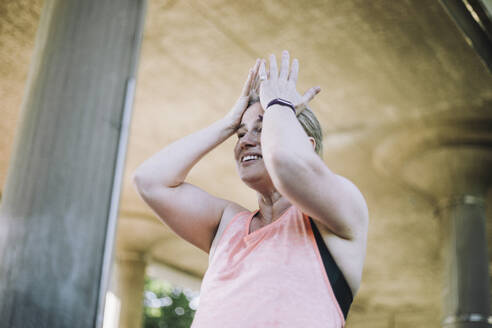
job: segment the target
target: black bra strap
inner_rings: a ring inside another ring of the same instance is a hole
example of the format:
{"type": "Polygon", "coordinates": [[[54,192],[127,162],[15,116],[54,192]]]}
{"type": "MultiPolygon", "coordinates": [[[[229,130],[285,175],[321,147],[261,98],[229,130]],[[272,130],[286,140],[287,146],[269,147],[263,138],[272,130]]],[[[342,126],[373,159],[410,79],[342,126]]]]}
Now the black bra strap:
{"type": "Polygon", "coordinates": [[[353,300],[353,296],[351,290],[342,273],[330,253],[319,231],[312,218],[309,218],[319,251],[328,277],[335,296],[346,320],[350,306],[353,300]]]}

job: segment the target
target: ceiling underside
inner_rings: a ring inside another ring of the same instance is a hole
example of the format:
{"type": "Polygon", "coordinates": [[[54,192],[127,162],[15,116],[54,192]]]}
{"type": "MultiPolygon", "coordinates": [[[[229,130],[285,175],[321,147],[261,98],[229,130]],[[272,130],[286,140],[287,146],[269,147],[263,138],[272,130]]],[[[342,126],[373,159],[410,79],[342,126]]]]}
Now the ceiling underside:
{"type": "MultiPolygon", "coordinates": [[[[439,229],[440,219],[434,215],[434,203],[417,191],[402,184],[399,177],[377,170],[375,155],[382,144],[410,126],[418,133],[421,127],[446,126],[451,122],[466,122],[492,119],[492,77],[437,1],[348,0],[344,1],[206,1],[149,1],[138,76],[138,83],[122,195],[117,246],[119,251],[148,252],[153,260],[199,276],[206,270],[208,256],[199,250],[181,241],[160,222],[137,195],[131,183],[131,174],[140,163],[171,142],[208,125],[225,115],[238,96],[249,68],[257,57],[267,57],[271,52],[279,56],[284,48],[300,61],[299,90],[303,91],[314,85],[321,85],[322,91],[311,104],[323,127],[325,161],[330,168],[354,181],[367,199],[370,212],[370,225],[366,262],[362,286],[354,304],[350,320],[354,326],[375,327],[436,327],[439,323],[440,292],[439,229]]],[[[42,1],[1,0],[0,61],[1,129],[3,137],[0,141],[0,187],[4,183],[35,37],[42,1]]],[[[256,194],[238,179],[232,154],[233,137],[206,156],[191,172],[188,180],[217,196],[236,201],[252,210],[257,208],[256,194]]],[[[460,130],[451,130],[459,137],[460,130]]]]}

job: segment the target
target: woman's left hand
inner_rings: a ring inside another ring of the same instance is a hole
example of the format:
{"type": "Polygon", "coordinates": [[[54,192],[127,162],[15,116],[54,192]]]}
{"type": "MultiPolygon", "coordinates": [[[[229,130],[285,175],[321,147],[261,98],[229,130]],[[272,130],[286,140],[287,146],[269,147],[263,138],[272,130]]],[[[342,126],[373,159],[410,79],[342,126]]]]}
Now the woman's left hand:
{"type": "Polygon", "coordinates": [[[290,72],[289,74],[290,59],[288,50],[283,50],[282,55],[280,71],[278,71],[276,59],[274,55],[270,55],[270,62],[269,73],[268,75],[265,65],[266,61],[263,59],[260,65],[258,77],[260,81],[260,101],[262,106],[265,110],[270,101],[274,99],[279,98],[289,101],[293,104],[296,110],[297,114],[304,109],[311,100],[322,90],[318,87],[312,87],[302,96],[297,92],[296,87],[299,67],[298,60],[294,59],[290,68],[290,72]]]}

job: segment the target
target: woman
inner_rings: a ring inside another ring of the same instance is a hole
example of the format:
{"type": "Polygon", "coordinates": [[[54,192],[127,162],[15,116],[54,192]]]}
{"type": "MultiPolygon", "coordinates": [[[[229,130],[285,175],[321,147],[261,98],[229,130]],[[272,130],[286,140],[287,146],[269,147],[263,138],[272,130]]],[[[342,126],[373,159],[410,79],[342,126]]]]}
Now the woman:
{"type": "Polygon", "coordinates": [[[321,129],[313,113],[306,108],[307,104],[321,89],[312,87],[302,98],[297,92],[298,61],[294,59],[291,66],[288,52],[284,50],[279,71],[274,54],[270,56],[269,75],[263,60],[257,60],[248,77],[239,100],[225,117],[202,130],[174,142],[146,161],[135,172],[134,181],[141,196],[166,224],[180,236],[209,254],[209,266],[202,283],[199,307],[191,327],[342,327],[353,296],[359,288],[365,254],[368,219],[368,212],[363,196],[351,182],[329,170],[321,158],[321,129]],[[184,181],[191,168],[206,154],[236,132],[238,138],[233,152],[241,180],[258,193],[259,210],[252,212],[233,202],[215,197],[184,181]],[[324,244],[317,230],[316,224],[326,230],[324,244]]]}

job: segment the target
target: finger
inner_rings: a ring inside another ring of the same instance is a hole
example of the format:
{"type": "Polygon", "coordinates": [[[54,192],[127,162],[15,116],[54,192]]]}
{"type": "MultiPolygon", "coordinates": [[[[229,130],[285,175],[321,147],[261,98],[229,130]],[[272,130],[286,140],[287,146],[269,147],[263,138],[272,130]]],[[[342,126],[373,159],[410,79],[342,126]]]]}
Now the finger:
{"type": "Polygon", "coordinates": [[[289,77],[289,81],[294,83],[295,85],[297,82],[298,75],[299,69],[299,65],[298,60],[299,59],[295,58],[292,63],[291,70],[289,77]]]}
{"type": "Polygon", "coordinates": [[[262,81],[262,79],[261,81],[259,75],[257,75],[254,81],[254,83],[252,87],[251,91],[257,93],[255,94],[259,94],[259,88],[262,81]]]}
{"type": "MultiPolygon", "coordinates": [[[[257,75],[260,64],[261,61],[258,57],[257,59],[254,66],[253,67],[250,71],[250,75],[252,76],[248,76],[248,78],[250,82],[247,88],[248,88],[246,91],[247,92],[246,96],[248,96],[251,92],[251,90],[255,90],[257,82],[257,75]]],[[[243,95],[245,95],[244,92],[245,91],[244,88],[243,89],[243,95]]]]}
{"type": "Polygon", "coordinates": [[[259,79],[257,75],[253,80],[253,83],[251,87],[251,92],[255,92],[257,90],[259,82],[259,79]]]}
{"type": "Polygon", "coordinates": [[[252,77],[253,81],[256,81],[258,74],[260,63],[261,62],[259,58],[257,58],[254,66],[253,69],[254,72],[252,77]]]}
{"type": "Polygon", "coordinates": [[[321,90],[321,88],[319,87],[311,87],[302,97],[302,103],[307,105],[321,90]]]}
{"type": "Polygon", "coordinates": [[[260,59],[258,58],[255,63],[254,67],[251,69],[253,70],[252,83],[251,87],[250,92],[255,91],[257,88],[259,83],[258,78],[258,72],[260,64],[260,59]]]}
{"type": "Polygon", "coordinates": [[[278,77],[278,72],[276,58],[274,54],[271,54],[270,57],[270,70],[269,68],[270,74],[270,79],[277,79],[278,77]]]}
{"type": "Polygon", "coordinates": [[[266,71],[265,62],[266,61],[262,60],[259,67],[259,73],[260,84],[261,82],[262,81],[267,80],[267,75],[266,71]]]}
{"type": "Polygon", "coordinates": [[[289,65],[290,61],[289,52],[286,50],[285,49],[282,53],[281,64],[279,79],[287,80],[289,72],[289,65]]]}
{"type": "Polygon", "coordinates": [[[270,71],[268,67],[267,69],[267,60],[265,59],[263,59],[263,62],[265,66],[266,75],[267,79],[270,78],[270,71]]]}
{"type": "Polygon", "coordinates": [[[253,73],[253,69],[250,69],[247,80],[246,81],[243,87],[241,94],[241,96],[248,96],[252,85],[253,81],[252,77],[254,72],[253,73]]]}

